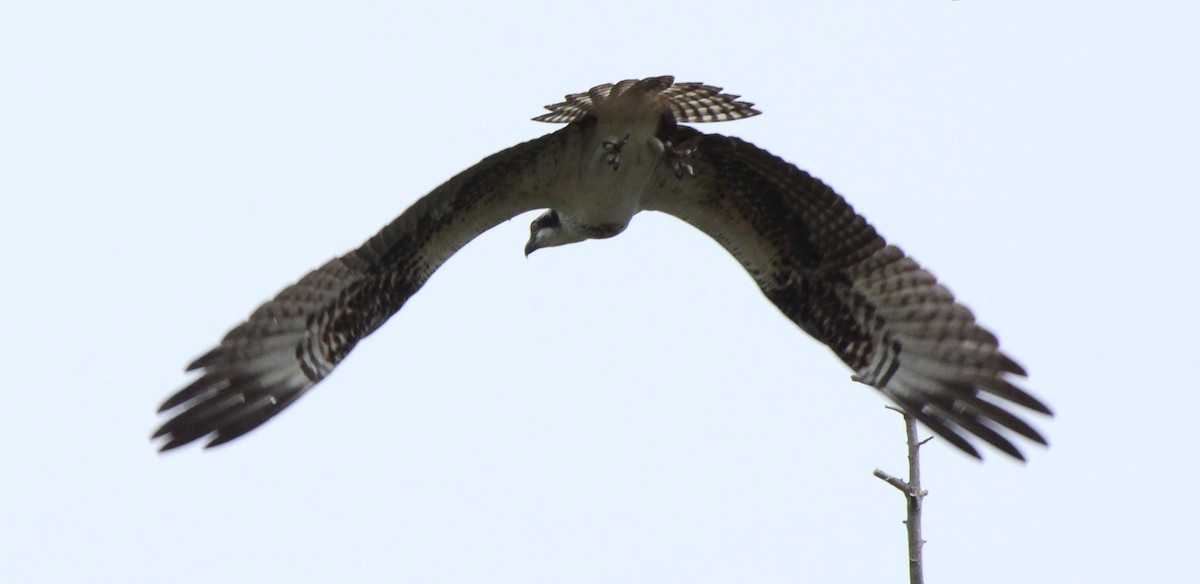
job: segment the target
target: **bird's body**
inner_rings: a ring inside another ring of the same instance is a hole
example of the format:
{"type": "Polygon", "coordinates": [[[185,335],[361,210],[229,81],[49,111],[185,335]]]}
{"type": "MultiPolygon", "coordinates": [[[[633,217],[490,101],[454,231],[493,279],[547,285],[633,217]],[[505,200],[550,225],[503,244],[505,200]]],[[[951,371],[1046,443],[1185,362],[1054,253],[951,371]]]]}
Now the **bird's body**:
{"type": "Polygon", "coordinates": [[[883,238],[834,191],[798,168],[740,139],[702,132],[680,124],[731,120],[758,114],[751,105],[714,87],[659,77],[601,85],[553,106],[537,120],[567,124],[563,129],[492,155],[436,188],[358,249],[325,264],[262,306],[212,350],[188,366],[202,375],[167,400],[159,411],[178,410],[156,433],[166,450],[212,435],[209,446],[226,442],[260,426],[325,377],[364,338],[394,314],[455,251],[489,228],[527,210],[549,209],[533,222],[525,252],[620,234],[640,210],[664,211],[686,221],[717,240],[747,269],[769,300],[802,329],[825,344],[855,372],[853,379],[874,387],[966,453],[980,455],[966,438],[971,434],[1015,457],[1023,456],[1004,433],[1013,432],[1044,445],[1042,435],[1007,409],[1014,404],[1048,414],[1049,408],[1007,380],[1025,372],[999,350],[998,342],[935,278],[883,238]]]}

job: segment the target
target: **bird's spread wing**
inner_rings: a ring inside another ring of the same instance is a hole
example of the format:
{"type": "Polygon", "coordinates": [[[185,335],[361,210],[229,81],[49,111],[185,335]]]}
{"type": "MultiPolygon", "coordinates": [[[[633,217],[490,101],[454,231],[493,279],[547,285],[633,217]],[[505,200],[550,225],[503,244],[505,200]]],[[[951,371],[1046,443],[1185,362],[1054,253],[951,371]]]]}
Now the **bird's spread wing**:
{"type": "Polygon", "coordinates": [[[164,401],[159,411],[174,413],[153,435],[164,440],[160,449],[168,450],[211,435],[207,447],[224,443],[252,430],[283,410],[325,377],[363,339],[389,319],[446,259],[479,234],[522,212],[549,206],[546,177],[536,172],[538,166],[553,167],[562,139],[562,131],[498,152],[446,182],[418,202],[356,250],[326,263],[264,304],[224,337],[219,345],[190,364],[187,369],[201,374],[196,380],[164,401]]]}
{"type": "Polygon", "coordinates": [[[876,388],[939,435],[972,456],[981,456],[968,439],[970,434],[1019,459],[1024,459],[1007,434],[1014,433],[1044,445],[1046,441],[1035,429],[1010,411],[1014,404],[1049,415],[1048,407],[1007,379],[1026,372],[1000,350],[995,336],[975,322],[974,316],[935,277],[882,238],[846,201],[818,179],[753,145],[735,138],[701,133],[683,126],[674,129],[670,140],[681,159],[674,172],[660,172],[656,193],[646,207],[675,215],[710,235],[730,251],[751,274],[767,297],[798,326],[829,347],[855,371],[854,379],[876,388]]]}

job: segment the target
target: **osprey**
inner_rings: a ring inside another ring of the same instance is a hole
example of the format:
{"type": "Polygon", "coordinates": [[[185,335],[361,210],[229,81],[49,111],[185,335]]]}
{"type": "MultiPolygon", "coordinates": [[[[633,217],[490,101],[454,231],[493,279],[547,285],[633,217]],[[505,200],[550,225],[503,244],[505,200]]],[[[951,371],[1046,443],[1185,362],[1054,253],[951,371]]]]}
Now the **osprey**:
{"type": "Polygon", "coordinates": [[[666,212],[702,230],[726,248],[752,276],[767,298],[803,330],[827,346],[855,372],[851,379],[872,387],[962,451],[979,459],[971,435],[1020,460],[1024,457],[1012,441],[1013,433],[1045,446],[1043,435],[1011,411],[1017,406],[1048,415],[1050,408],[1009,380],[1026,372],[999,349],[998,340],[929,272],[886,241],[830,187],[791,164],[739,138],[701,132],[683,124],[736,120],[760,114],[752,105],[715,87],[662,76],[600,85],[551,106],[537,121],[567,124],[560,130],[491,155],[430,192],[359,248],[324,264],[261,306],[186,370],[200,372],[197,379],[167,399],[158,411],[174,413],[154,434],[164,452],[209,436],[207,447],[223,444],[253,430],[289,406],[328,375],[358,343],[396,313],[452,254],[484,231],[525,211],[548,209],[532,223],[525,252],[620,234],[640,210],[666,212]]]}

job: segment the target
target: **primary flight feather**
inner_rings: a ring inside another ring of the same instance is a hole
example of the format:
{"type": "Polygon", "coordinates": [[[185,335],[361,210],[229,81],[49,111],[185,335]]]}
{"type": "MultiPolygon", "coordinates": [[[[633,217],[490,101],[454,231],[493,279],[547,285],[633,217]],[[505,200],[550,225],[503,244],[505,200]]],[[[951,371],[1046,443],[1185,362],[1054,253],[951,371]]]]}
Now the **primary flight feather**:
{"type": "Polygon", "coordinates": [[[998,341],[935,277],[882,238],[844,199],[815,177],[749,143],[730,136],[704,133],[683,124],[734,120],[760,114],[752,105],[714,87],[665,76],[600,85],[551,106],[537,121],[567,124],[560,130],[494,154],[457,175],[421,199],[356,250],[332,260],[280,292],[187,368],[200,376],[166,400],[158,410],[171,416],[154,434],[166,451],[207,437],[206,447],[226,443],[262,425],[320,382],[364,338],[395,314],[449,256],[486,230],[525,211],[549,209],[534,221],[524,252],[621,234],[635,213],[646,210],[669,213],[707,233],[736,257],[771,301],[799,327],[827,346],[854,371],[853,379],[874,388],[966,454],[981,457],[971,438],[980,439],[1014,458],[1023,459],[1013,435],[1046,445],[1044,437],[1014,411],[1024,409],[1050,415],[1048,406],[1011,382],[1026,372],[1000,350],[998,341]]]}

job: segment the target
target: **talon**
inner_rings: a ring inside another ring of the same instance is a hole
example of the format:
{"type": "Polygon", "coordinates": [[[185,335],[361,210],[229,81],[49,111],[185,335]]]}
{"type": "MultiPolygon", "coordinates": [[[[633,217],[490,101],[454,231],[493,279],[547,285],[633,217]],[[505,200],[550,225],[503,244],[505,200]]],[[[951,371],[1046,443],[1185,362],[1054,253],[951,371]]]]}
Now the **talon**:
{"type": "Polygon", "coordinates": [[[665,157],[676,178],[681,179],[685,177],[695,178],[696,174],[694,168],[687,160],[696,150],[696,146],[682,147],[677,147],[669,141],[665,143],[665,157]]]}
{"type": "Polygon", "coordinates": [[[605,161],[616,170],[619,168],[621,150],[631,135],[627,134],[618,142],[615,142],[607,140],[602,142],[602,146],[607,154],[605,161]]]}

